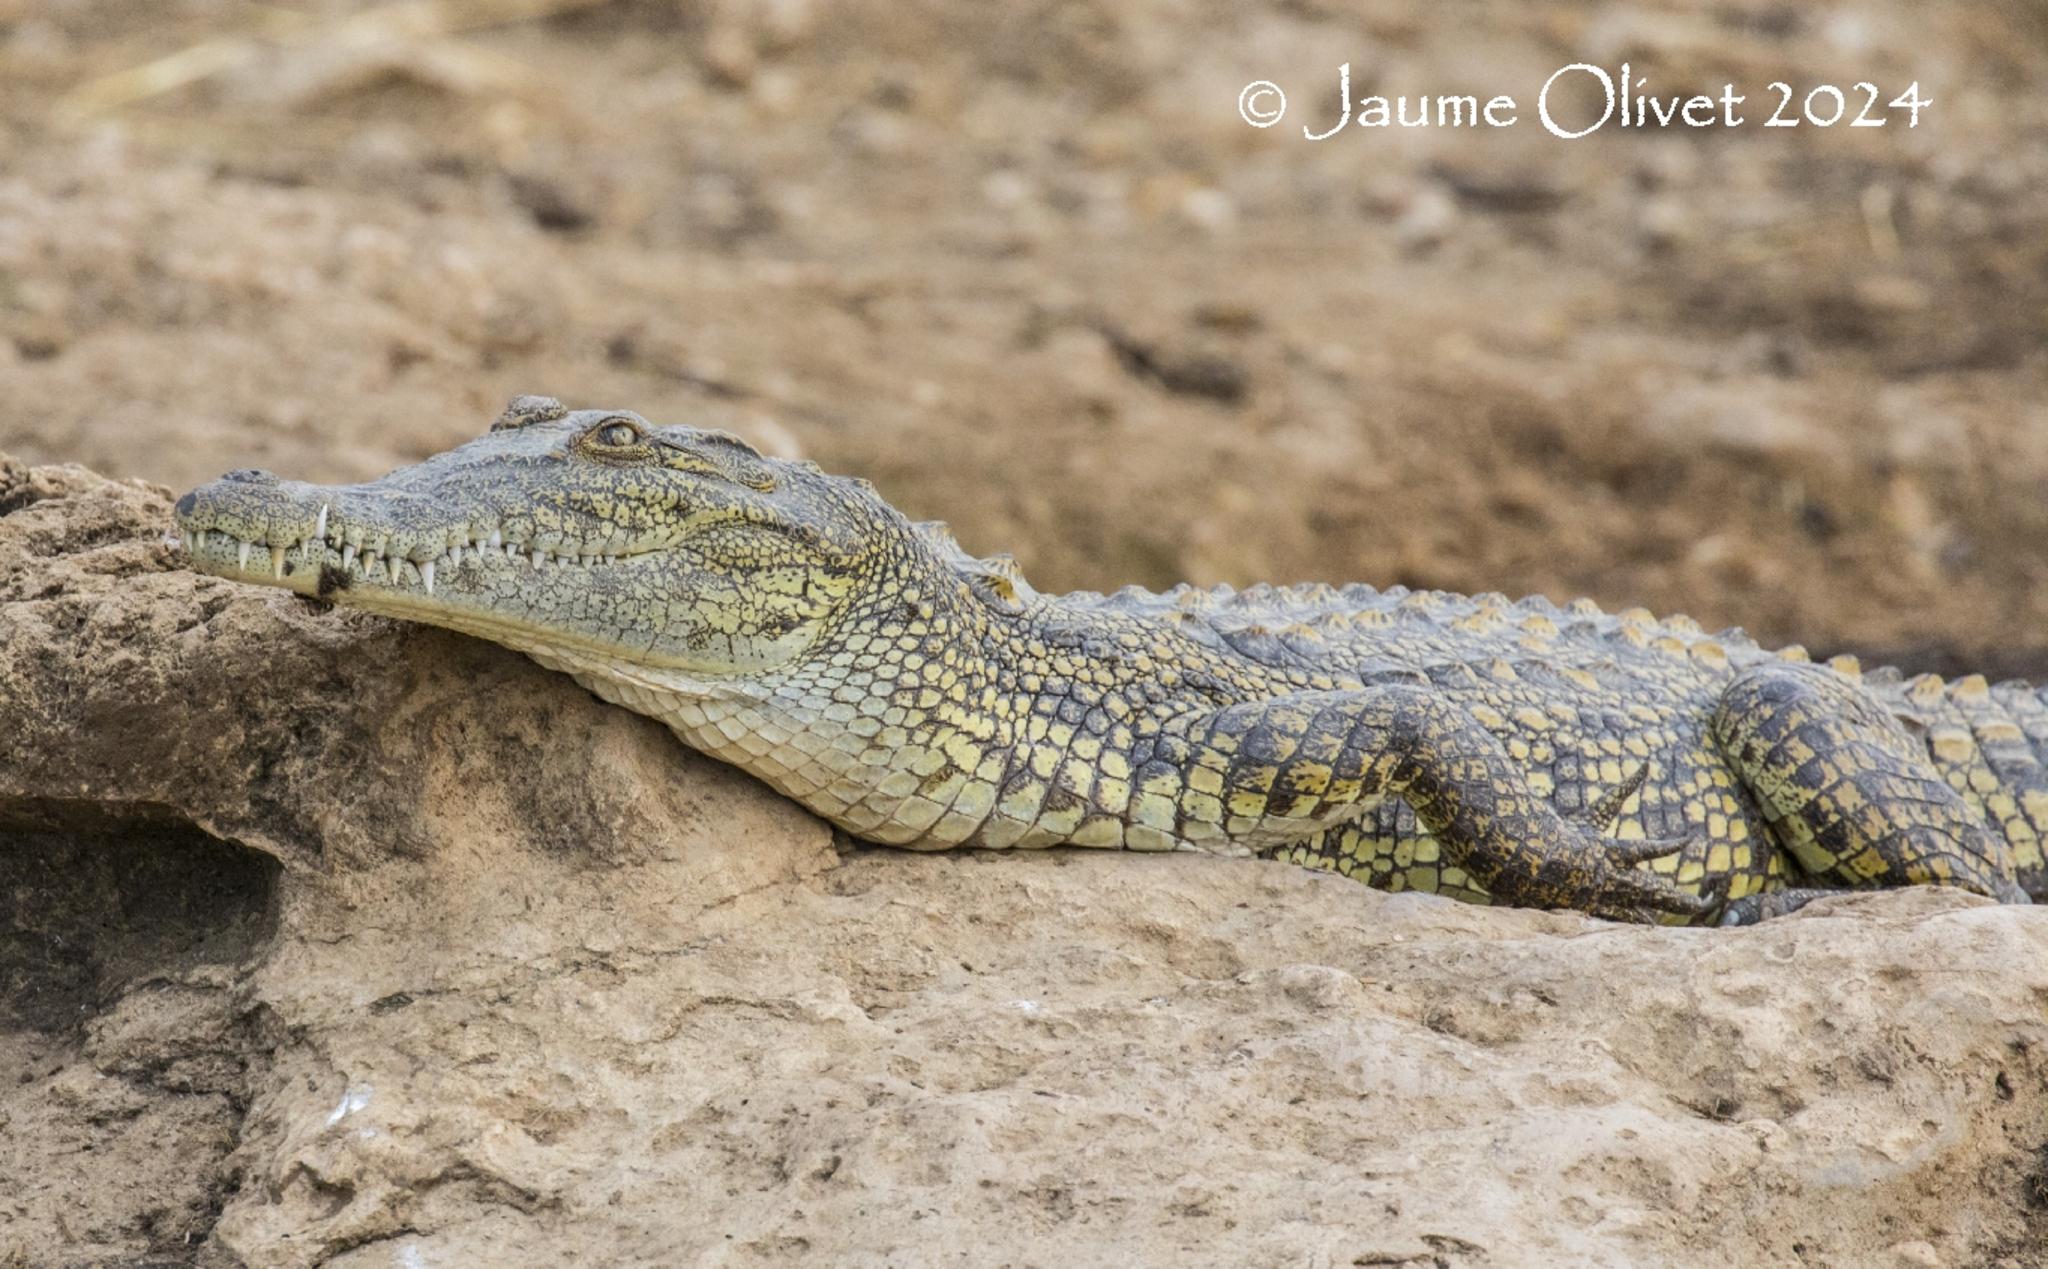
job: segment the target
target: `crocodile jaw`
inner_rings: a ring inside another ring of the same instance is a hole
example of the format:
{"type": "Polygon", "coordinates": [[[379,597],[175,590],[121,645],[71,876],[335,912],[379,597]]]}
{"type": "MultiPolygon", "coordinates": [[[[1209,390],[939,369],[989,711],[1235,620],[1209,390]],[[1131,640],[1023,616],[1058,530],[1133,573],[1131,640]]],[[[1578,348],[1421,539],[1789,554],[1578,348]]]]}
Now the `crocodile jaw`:
{"type": "Polygon", "coordinates": [[[403,517],[396,523],[366,513],[360,489],[228,478],[197,489],[177,503],[177,531],[194,570],[239,582],[267,586],[401,618],[457,629],[525,649],[548,645],[624,659],[619,648],[578,636],[548,619],[547,597],[579,595],[622,584],[652,551],[585,552],[563,544],[506,538],[504,530],[441,517],[403,517]]]}
{"type": "MultiPolygon", "coordinates": [[[[527,652],[544,647],[576,652],[585,666],[654,667],[702,678],[755,676],[797,659],[818,637],[818,622],[777,618],[806,597],[746,594],[743,576],[715,554],[716,525],[708,537],[684,513],[662,520],[592,514],[586,507],[548,503],[545,482],[531,478],[531,463],[476,464],[437,474],[431,462],[366,485],[331,487],[281,480],[266,473],[236,471],[180,498],[174,515],[183,546],[196,571],[477,635],[527,652]]],[[[532,444],[528,437],[492,438],[493,445],[532,444]]]]}

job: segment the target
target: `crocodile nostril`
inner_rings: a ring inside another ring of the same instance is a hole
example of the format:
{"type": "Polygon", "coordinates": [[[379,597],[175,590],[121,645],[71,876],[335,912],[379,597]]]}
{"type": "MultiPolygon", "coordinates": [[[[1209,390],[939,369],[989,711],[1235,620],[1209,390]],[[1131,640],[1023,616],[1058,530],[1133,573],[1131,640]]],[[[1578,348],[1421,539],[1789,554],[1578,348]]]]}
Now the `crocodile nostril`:
{"type": "Polygon", "coordinates": [[[176,502],[174,509],[175,514],[179,516],[190,516],[196,505],[196,491],[187,493],[176,502]]]}
{"type": "Polygon", "coordinates": [[[273,486],[280,483],[277,475],[258,469],[238,469],[227,473],[221,479],[228,481],[273,486]]]}

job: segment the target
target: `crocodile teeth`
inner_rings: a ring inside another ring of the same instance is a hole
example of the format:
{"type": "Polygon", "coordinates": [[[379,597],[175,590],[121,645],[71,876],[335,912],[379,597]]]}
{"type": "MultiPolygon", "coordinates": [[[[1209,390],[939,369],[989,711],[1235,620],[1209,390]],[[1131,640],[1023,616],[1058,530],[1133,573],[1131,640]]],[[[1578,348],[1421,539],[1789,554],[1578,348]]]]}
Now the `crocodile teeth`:
{"type": "Polygon", "coordinates": [[[281,546],[262,539],[242,540],[225,531],[194,529],[180,537],[174,534],[165,540],[194,554],[233,545],[237,566],[246,574],[267,550],[273,578],[282,580],[295,550],[300,564],[310,567],[335,553],[343,570],[359,565],[365,579],[383,569],[393,583],[416,579],[432,594],[440,571],[462,567],[469,556],[482,566],[487,551],[494,556],[501,551],[507,560],[528,562],[534,569],[615,565],[628,556],[601,550],[581,550],[574,543],[558,549],[538,544],[505,541],[501,530],[451,543],[425,562],[391,551],[389,534],[367,535],[360,526],[331,524],[332,505],[323,503],[310,536],[281,546]]]}

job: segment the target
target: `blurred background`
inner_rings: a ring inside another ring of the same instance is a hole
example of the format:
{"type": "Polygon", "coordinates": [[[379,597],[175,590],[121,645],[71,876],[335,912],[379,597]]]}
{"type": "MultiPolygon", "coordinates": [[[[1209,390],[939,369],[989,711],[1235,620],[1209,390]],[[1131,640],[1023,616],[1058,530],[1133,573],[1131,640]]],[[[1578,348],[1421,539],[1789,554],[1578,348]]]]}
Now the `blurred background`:
{"type": "Polygon", "coordinates": [[[0,450],[185,487],[243,465],[326,482],[370,477],[475,435],[520,391],[740,432],[767,450],[869,477],[912,516],[949,519],[972,551],[1014,550],[1041,589],[1320,579],[1599,598],[1926,670],[2048,674],[2048,4],[1713,0],[1573,4],[1175,0],[978,4],[883,0],[426,0],[378,5],[306,0],[0,0],[0,450]],[[1753,117],[1775,103],[1765,84],[1873,83],[1933,99],[1919,127],[1630,131],[1563,143],[1536,127],[1354,131],[1310,145],[1298,124],[1328,117],[1342,61],[1358,94],[1512,93],[1525,107],[1559,65],[1629,61],[1657,93],[1747,91],[1753,117]],[[1255,78],[1288,86],[1296,113],[1265,132],[1238,117],[1237,92],[1255,78]]]}

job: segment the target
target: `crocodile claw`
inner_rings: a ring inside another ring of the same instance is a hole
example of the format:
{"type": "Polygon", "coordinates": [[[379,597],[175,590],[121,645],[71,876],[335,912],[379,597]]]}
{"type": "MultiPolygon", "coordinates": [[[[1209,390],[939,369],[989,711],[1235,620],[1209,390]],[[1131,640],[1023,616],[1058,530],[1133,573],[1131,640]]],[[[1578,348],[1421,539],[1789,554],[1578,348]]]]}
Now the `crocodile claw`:
{"type": "Polygon", "coordinates": [[[1693,844],[1690,838],[1665,838],[1610,843],[1610,857],[1619,866],[1610,878],[1610,892],[1622,902],[1610,910],[1606,904],[1606,893],[1593,909],[1595,915],[1637,923],[1657,923],[1662,916],[1675,915],[1695,921],[1720,913],[1728,903],[1727,891],[1731,879],[1725,875],[1704,878],[1697,893],[1683,888],[1667,876],[1642,870],[1636,865],[1680,853],[1693,844]]]}
{"type": "Polygon", "coordinates": [[[1726,900],[1711,884],[1698,893],[1682,887],[1668,876],[1642,869],[1639,865],[1681,853],[1694,843],[1688,837],[1636,840],[1595,839],[1592,843],[1590,875],[1582,877],[1580,891],[1569,905],[1604,919],[1635,923],[1656,923],[1667,915],[1696,920],[1716,912],[1726,900]]]}
{"type": "Polygon", "coordinates": [[[1617,861],[1631,866],[1678,854],[1692,844],[1692,839],[1683,837],[1635,840],[1611,840],[1606,844],[1610,857],[1617,861]]]}

